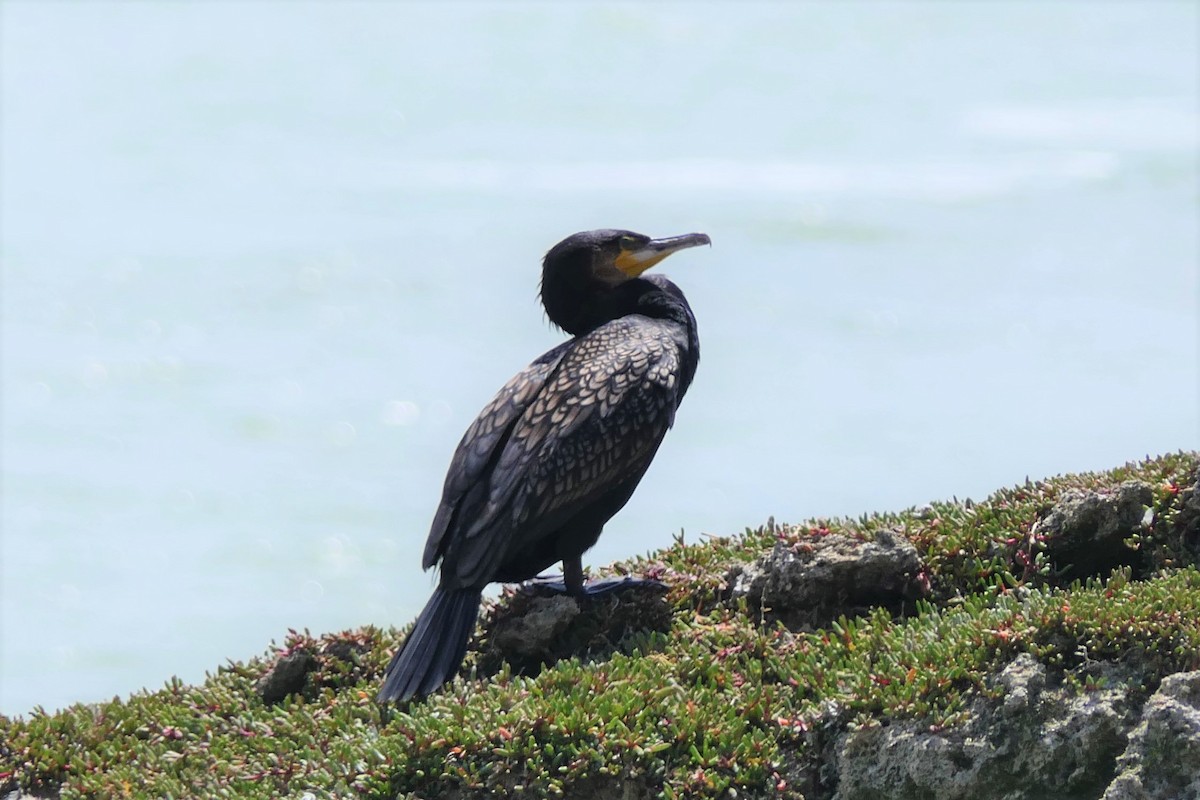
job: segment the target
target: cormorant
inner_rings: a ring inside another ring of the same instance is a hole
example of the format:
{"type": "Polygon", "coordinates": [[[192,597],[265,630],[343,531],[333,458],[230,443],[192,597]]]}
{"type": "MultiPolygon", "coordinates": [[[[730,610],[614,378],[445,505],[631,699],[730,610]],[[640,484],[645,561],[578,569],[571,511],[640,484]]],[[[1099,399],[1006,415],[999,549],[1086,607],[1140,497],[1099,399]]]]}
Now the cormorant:
{"type": "Polygon", "coordinates": [[[552,247],[544,257],[540,296],[549,320],[573,337],[542,355],[508,382],[468,428],[453,456],[423,555],[424,570],[440,562],[440,582],[404,643],[392,658],[378,699],[384,703],[430,694],[457,673],[476,621],[483,587],[492,582],[520,583],[562,560],[565,590],[576,597],[586,594],[580,557],[597,542],[604,524],[626,504],[654,456],[692,379],[700,356],[696,320],[682,291],[665,277],[641,275],[673,252],[711,242],[701,232],[659,239],[628,231],[607,229],[576,233],[552,247]]]}

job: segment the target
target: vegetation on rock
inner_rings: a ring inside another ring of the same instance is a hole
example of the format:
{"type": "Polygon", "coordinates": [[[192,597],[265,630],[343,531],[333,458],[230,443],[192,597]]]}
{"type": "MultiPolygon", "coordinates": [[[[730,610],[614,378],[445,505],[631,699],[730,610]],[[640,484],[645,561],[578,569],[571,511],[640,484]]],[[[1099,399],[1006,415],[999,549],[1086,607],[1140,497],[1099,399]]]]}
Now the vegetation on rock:
{"type": "Polygon", "coordinates": [[[670,586],[667,594],[636,591],[567,608],[569,624],[545,623],[550,639],[539,645],[511,632],[517,618],[558,613],[542,599],[510,591],[486,611],[461,678],[425,700],[396,709],[378,707],[373,698],[384,668],[404,632],[372,628],[318,637],[292,632],[279,650],[219,669],[198,687],[171,680],[164,688],[120,700],[0,720],[0,794],[72,798],[167,797],[538,797],[868,797],[838,786],[849,737],[886,725],[946,733],[970,724],[1012,689],[996,676],[1019,657],[1045,671],[1046,681],[1075,697],[1102,690],[1139,709],[1171,673],[1200,669],[1200,453],[1166,455],[1105,472],[1053,478],[999,491],[982,502],[941,502],[900,512],[759,528],[734,537],[708,538],[614,565],[607,572],[657,578],[670,586]]]}

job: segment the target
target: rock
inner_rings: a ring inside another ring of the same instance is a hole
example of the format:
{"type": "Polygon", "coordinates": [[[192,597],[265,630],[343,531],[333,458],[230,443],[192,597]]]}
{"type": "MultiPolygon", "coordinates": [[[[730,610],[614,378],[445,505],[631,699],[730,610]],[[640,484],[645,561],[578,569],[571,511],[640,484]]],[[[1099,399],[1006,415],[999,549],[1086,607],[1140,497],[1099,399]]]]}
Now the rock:
{"type": "Polygon", "coordinates": [[[1118,761],[1120,772],[1103,796],[1103,800],[1193,800],[1200,797],[1200,671],[1173,674],[1163,680],[1158,690],[1145,704],[1140,721],[1131,734],[1127,748],[1118,761]]]}
{"type": "Polygon", "coordinates": [[[525,614],[507,618],[507,623],[495,631],[494,642],[513,660],[526,661],[539,659],[550,653],[553,644],[581,612],[577,601],[569,596],[557,595],[556,596],[535,598],[525,614]]]}
{"type": "Polygon", "coordinates": [[[1200,477],[1197,477],[1195,484],[1181,491],[1181,508],[1177,521],[1184,545],[1195,554],[1200,554],[1200,477]]]}
{"type": "Polygon", "coordinates": [[[1104,575],[1116,567],[1137,564],[1140,554],[1125,544],[1128,538],[1141,530],[1146,507],[1153,503],[1153,489],[1145,483],[1131,481],[1122,484],[1114,493],[1106,494],[1091,491],[1069,490],[1063,493],[1054,507],[1035,525],[1032,535],[1044,538],[1046,551],[1065,582],[1096,575],[1104,575]]]}
{"type": "Polygon", "coordinates": [[[321,644],[321,655],[329,659],[334,659],[349,664],[357,664],[365,654],[370,651],[370,644],[364,641],[348,638],[324,637],[321,644]]]}
{"type": "Polygon", "coordinates": [[[562,594],[539,595],[537,586],[524,586],[488,612],[484,622],[484,640],[479,648],[477,667],[482,675],[494,674],[507,662],[517,674],[535,674],[545,666],[567,658],[603,658],[622,647],[626,637],[633,633],[650,631],[665,632],[671,628],[671,609],[665,598],[666,586],[656,585],[628,585],[607,594],[576,599],[562,594]]]}
{"type": "Polygon", "coordinates": [[[838,534],[830,534],[793,542],[778,541],[771,552],[753,564],[736,568],[726,577],[733,599],[743,597],[793,628],[823,624],[843,614],[852,615],[862,613],[875,605],[897,609],[906,601],[922,595],[917,579],[922,566],[915,547],[898,531],[880,531],[872,542],[838,534]]]}
{"type": "Polygon", "coordinates": [[[1048,689],[1045,668],[1028,654],[1021,654],[994,679],[993,686],[1003,692],[1001,700],[977,702],[967,723],[951,729],[933,730],[913,722],[847,733],[836,753],[837,783],[834,800],[1026,800],[1031,797],[1062,800],[1096,800],[1114,774],[1115,760],[1126,744],[1125,732],[1134,722],[1120,689],[1105,689],[1079,694],[1067,688],[1048,689]]]}
{"type": "Polygon", "coordinates": [[[1014,718],[1034,710],[1046,683],[1046,668],[1028,653],[1022,653],[1006,666],[995,679],[995,684],[1003,690],[1000,713],[1007,718],[1014,718]]]}
{"type": "Polygon", "coordinates": [[[19,788],[0,794],[0,800],[42,800],[46,796],[29,794],[23,793],[19,788]]]}
{"type": "Polygon", "coordinates": [[[259,679],[254,688],[265,704],[275,704],[290,694],[300,693],[304,688],[308,673],[317,668],[318,664],[317,659],[311,654],[305,651],[297,651],[280,657],[272,668],[259,679]]]}

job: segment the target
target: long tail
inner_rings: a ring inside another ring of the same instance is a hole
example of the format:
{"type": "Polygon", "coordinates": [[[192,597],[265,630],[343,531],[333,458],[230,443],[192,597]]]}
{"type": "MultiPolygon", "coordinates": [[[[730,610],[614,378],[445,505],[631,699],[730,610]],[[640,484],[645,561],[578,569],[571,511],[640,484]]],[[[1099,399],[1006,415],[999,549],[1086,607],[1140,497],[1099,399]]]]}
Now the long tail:
{"type": "Polygon", "coordinates": [[[470,636],[474,629],[481,600],[481,590],[472,588],[446,589],[438,587],[418,617],[415,627],[392,659],[386,672],[383,685],[377,697],[380,702],[393,702],[430,694],[454,676],[465,654],[470,636]]]}

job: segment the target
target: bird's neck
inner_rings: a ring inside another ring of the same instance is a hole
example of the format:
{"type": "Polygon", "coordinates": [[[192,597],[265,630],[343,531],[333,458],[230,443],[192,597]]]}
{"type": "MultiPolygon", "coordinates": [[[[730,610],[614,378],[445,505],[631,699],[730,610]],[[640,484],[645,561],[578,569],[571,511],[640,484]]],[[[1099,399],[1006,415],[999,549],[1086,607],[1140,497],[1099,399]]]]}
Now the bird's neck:
{"type": "Polygon", "coordinates": [[[697,322],[689,304],[680,288],[662,275],[652,275],[642,281],[653,285],[653,290],[640,294],[636,313],[671,323],[675,326],[681,347],[680,382],[678,398],[681,401],[695,373],[700,353],[697,322]]]}
{"type": "Polygon", "coordinates": [[[548,285],[543,281],[542,298],[549,320],[574,337],[580,337],[612,320],[634,314],[665,322],[675,329],[675,336],[681,350],[680,400],[690,383],[699,359],[699,345],[697,323],[684,294],[676,285],[659,274],[635,279],[597,291],[595,284],[577,283],[560,279],[548,285]]]}
{"type": "Polygon", "coordinates": [[[567,301],[560,295],[558,304],[546,303],[546,309],[551,320],[573,336],[581,336],[614,319],[633,314],[637,314],[694,328],[695,322],[681,293],[676,289],[677,297],[653,281],[639,278],[599,290],[593,286],[567,301]]]}
{"type": "Polygon", "coordinates": [[[631,287],[634,296],[633,309],[627,313],[637,313],[648,317],[678,324],[688,330],[691,336],[695,335],[696,321],[684,294],[676,285],[661,275],[653,275],[648,277],[634,280],[624,285],[631,287]]]}

